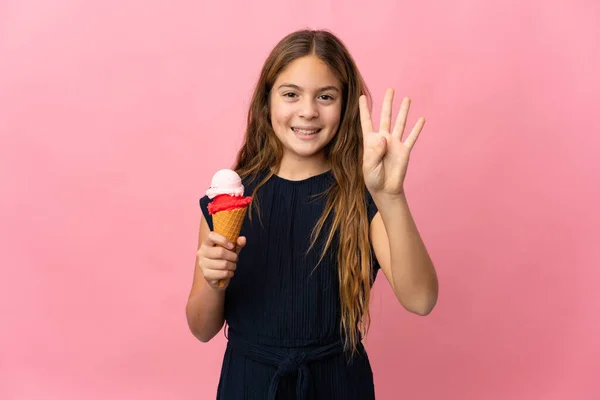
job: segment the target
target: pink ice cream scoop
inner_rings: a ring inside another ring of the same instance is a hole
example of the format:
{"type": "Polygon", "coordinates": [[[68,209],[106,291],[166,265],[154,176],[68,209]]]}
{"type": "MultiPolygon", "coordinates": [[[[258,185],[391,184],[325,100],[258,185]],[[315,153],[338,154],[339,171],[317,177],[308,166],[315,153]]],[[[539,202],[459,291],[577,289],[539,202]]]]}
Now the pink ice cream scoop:
{"type": "Polygon", "coordinates": [[[210,188],[206,191],[206,195],[211,199],[212,199],[219,195],[226,194],[232,196],[243,196],[244,192],[244,188],[240,176],[235,171],[228,169],[224,169],[216,172],[213,177],[211,183],[210,188]]]}

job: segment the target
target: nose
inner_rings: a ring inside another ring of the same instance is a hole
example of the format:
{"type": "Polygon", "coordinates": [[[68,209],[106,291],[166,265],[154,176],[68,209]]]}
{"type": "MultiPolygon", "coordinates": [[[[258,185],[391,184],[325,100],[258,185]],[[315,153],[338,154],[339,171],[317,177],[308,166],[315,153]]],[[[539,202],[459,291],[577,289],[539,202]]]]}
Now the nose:
{"type": "Polygon", "coordinates": [[[299,117],[306,119],[311,119],[319,117],[318,108],[315,100],[308,97],[302,101],[300,106],[299,117]]]}

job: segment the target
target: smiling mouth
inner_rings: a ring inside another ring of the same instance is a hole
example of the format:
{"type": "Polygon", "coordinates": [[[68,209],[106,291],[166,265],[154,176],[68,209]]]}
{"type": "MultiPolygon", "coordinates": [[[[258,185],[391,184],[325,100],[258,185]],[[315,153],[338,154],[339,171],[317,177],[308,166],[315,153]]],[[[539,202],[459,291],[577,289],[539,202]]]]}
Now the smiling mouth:
{"type": "Polygon", "coordinates": [[[291,128],[296,134],[308,136],[313,135],[321,131],[321,128],[310,129],[296,128],[293,127],[291,128]]]}

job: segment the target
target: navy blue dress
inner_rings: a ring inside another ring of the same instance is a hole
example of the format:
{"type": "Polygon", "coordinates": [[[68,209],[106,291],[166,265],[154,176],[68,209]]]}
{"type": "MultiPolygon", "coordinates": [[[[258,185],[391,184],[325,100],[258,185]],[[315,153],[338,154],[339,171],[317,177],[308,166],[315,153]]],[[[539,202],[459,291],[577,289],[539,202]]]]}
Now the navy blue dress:
{"type": "MultiPolygon", "coordinates": [[[[332,220],[331,214],[317,243],[307,254],[312,230],[322,213],[326,203],[326,196],[320,194],[336,182],[331,171],[299,181],[290,181],[275,175],[259,189],[258,196],[261,220],[254,211],[252,221],[246,216],[241,232],[248,242],[239,255],[236,272],[226,291],[224,311],[228,342],[224,357],[216,399],[231,400],[252,399],[261,400],[270,399],[365,400],[374,399],[373,375],[365,349],[359,344],[359,353],[351,358],[343,352],[340,331],[340,305],[336,254],[337,238],[321,263],[315,269],[332,220]]],[[[206,196],[200,199],[201,209],[211,231],[213,226],[207,207],[210,200],[206,196]]],[[[369,223],[378,210],[367,190],[367,208],[369,223]]],[[[244,180],[245,194],[250,195],[263,176],[251,182],[244,180]]],[[[373,268],[373,280],[380,266],[374,259],[373,268]]]]}

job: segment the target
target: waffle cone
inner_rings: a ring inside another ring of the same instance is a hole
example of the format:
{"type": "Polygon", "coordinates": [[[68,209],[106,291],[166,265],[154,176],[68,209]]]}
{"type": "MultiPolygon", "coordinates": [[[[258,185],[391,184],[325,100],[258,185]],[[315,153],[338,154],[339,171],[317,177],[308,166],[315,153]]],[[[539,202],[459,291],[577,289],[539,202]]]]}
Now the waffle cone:
{"type": "Polygon", "coordinates": [[[222,235],[235,245],[236,245],[246,213],[248,207],[236,208],[238,209],[220,211],[212,215],[214,231],[222,235]]]}

